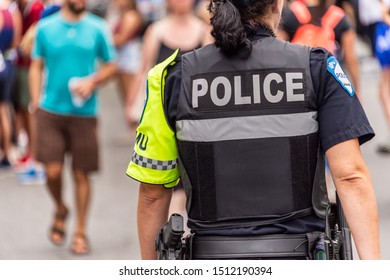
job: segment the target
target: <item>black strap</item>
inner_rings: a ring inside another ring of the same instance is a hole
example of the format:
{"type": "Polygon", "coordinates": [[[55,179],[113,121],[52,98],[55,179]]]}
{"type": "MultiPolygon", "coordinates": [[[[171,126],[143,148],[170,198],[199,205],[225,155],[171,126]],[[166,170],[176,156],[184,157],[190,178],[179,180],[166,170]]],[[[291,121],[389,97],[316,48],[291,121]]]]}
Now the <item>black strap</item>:
{"type": "Polygon", "coordinates": [[[305,234],[279,234],[277,235],[245,236],[234,237],[224,236],[195,236],[193,240],[192,249],[192,258],[195,259],[271,259],[275,258],[288,259],[303,259],[308,258],[309,247],[307,235],[305,234]]]}
{"type": "Polygon", "coordinates": [[[188,224],[191,229],[195,231],[197,230],[214,229],[234,228],[241,227],[252,227],[261,226],[274,224],[281,223],[308,216],[314,213],[312,208],[308,208],[295,212],[291,213],[281,216],[268,216],[263,218],[245,219],[243,218],[238,220],[220,219],[216,222],[212,221],[212,222],[197,220],[193,219],[189,216],[188,224]]]}

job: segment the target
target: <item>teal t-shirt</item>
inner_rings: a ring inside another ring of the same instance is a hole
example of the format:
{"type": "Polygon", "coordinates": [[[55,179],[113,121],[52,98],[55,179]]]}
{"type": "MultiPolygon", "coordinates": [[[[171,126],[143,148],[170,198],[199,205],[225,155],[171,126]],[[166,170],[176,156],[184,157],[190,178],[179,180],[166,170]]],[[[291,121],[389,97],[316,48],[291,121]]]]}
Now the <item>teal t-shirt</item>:
{"type": "Polygon", "coordinates": [[[96,72],[99,60],[105,62],[114,62],[116,55],[111,36],[107,24],[101,19],[93,15],[88,13],[80,20],[76,22],[67,22],[63,17],[61,11],[42,20],[38,23],[35,43],[32,55],[34,59],[39,58],[44,60],[45,69],[44,88],[40,103],[40,108],[50,112],[63,115],[90,116],[95,116],[97,113],[97,98],[95,93],[82,105],[72,102],[72,97],[68,85],[70,78],[77,78],[86,77],[92,75],[96,72]]]}

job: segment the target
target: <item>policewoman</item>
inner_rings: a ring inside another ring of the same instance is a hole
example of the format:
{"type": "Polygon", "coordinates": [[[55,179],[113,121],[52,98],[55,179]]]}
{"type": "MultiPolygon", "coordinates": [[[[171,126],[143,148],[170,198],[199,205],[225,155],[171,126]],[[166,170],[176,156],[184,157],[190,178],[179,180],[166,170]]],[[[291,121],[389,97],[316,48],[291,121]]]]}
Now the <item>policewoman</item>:
{"type": "MultiPolygon", "coordinates": [[[[328,157],[331,172],[361,259],[379,259],[378,218],[376,200],[369,173],[361,155],[359,145],[373,138],[374,133],[348,79],[335,58],[325,50],[290,44],[275,38],[274,32],[279,23],[284,0],[212,0],[210,4],[212,31],[215,43],[181,56],[176,52],[164,62],[154,67],[148,74],[147,99],[136,138],[134,152],[127,171],[128,176],[140,181],[138,212],[138,230],[142,259],[156,259],[154,240],[158,232],[166,220],[173,187],[182,179],[187,197],[188,226],[194,234],[193,245],[193,259],[224,258],[291,258],[307,240],[298,240],[307,233],[324,231],[326,210],[328,202],[324,177],[324,154],[328,157]]],[[[301,254],[296,258],[307,258],[301,254]]]]}

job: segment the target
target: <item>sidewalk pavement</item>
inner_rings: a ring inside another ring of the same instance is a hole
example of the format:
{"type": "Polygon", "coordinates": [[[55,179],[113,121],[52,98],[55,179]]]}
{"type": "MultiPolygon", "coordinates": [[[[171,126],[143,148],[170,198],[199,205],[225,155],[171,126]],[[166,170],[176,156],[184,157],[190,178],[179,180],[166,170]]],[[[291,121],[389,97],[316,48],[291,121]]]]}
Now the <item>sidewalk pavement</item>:
{"type": "Polygon", "coordinates": [[[75,221],[74,186],[70,174],[69,163],[65,169],[64,184],[64,198],[71,211],[66,225],[67,229],[66,244],[60,247],[53,246],[48,239],[48,233],[53,217],[53,204],[44,185],[21,185],[18,181],[16,175],[10,172],[0,174],[0,259],[16,260],[53,259],[92,259],[96,260],[103,259],[140,259],[136,223],[136,211],[138,192],[138,183],[126,176],[125,171],[132,154],[134,139],[126,127],[119,98],[114,84],[110,83],[101,90],[101,108],[99,128],[101,151],[101,173],[92,176],[92,197],[88,229],[91,251],[88,255],[81,257],[73,255],[70,251],[70,244],[75,221]]]}

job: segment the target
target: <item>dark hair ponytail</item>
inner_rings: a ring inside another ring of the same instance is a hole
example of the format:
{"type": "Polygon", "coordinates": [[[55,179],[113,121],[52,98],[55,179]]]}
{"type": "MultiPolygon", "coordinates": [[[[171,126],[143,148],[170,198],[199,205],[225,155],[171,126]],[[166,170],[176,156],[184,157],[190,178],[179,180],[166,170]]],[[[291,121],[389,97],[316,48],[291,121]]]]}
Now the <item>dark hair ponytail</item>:
{"type": "Polygon", "coordinates": [[[242,22],[240,13],[236,6],[229,0],[220,0],[216,1],[214,0],[210,2],[210,6],[209,8],[212,13],[211,22],[213,27],[211,34],[215,40],[215,45],[220,48],[223,53],[227,56],[230,57],[236,54],[239,50],[244,49],[249,55],[252,49],[252,45],[250,41],[245,34],[244,29],[242,22]]]}
{"type": "Polygon", "coordinates": [[[212,16],[210,21],[213,28],[211,34],[215,40],[215,44],[226,56],[230,57],[238,54],[243,58],[247,58],[251,54],[252,48],[252,44],[249,37],[253,35],[260,24],[258,17],[266,14],[268,6],[276,0],[211,0],[208,8],[212,16]]]}

